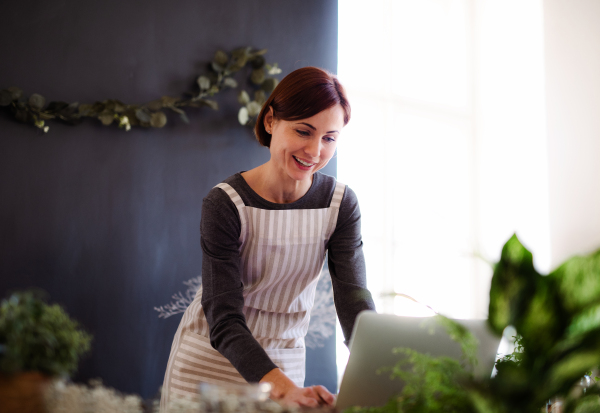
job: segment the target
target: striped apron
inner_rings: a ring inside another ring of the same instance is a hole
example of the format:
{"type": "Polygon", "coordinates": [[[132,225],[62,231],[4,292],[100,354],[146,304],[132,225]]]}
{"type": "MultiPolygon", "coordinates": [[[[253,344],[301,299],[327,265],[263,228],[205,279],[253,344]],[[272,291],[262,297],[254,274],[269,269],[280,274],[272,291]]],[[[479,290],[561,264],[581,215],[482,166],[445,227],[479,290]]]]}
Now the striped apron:
{"type": "MultiPolygon", "coordinates": [[[[272,360],[296,385],[303,387],[305,375],[305,352],[304,339],[307,333],[317,284],[324,262],[328,242],[335,229],[340,205],[346,185],[337,182],[330,207],[321,209],[267,210],[246,206],[239,195],[230,185],[223,183],[215,186],[225,191],[237,208],[241,223],[240,241],[241,271],[244,301],[243,313],[250,331],[272,360]]],[[[184,314],[174,338],[165,376],[161,401],[161,411],[165,411],[170,397],[195,397],[199,382],[218,383],[247,383],[229,361],[211,346],[209,339],[209,328],[201,303],[202,287],[184,314]]]]}

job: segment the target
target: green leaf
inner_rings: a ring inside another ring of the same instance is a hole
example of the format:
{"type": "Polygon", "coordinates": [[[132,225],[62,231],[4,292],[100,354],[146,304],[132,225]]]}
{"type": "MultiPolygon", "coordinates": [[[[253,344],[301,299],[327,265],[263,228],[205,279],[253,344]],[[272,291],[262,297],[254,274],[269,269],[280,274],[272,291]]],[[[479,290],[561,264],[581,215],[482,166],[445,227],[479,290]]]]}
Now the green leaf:
{"type": "Polygon", "coordinates": [[[46,113],[47,112],[40,112],[38,115],[41,120],[47,120],[54,119],[55,117],[54,115],[46,113]]]}
{"type": "Polygon", "coordinates": [[[200,99],[199,102],[200,102],[204,105],[209,107],[214,110],[218,110],[218,103],[215,101],[207,99],[200,99]]]}
{"type": "Polygon", "coordinates": [[[600,302],[600,250],[586,256],[576,256],[571,258],[566,261],[550,274],[550,277],[556,279],[559,284],[560,293],[566,310],[573,314],[591,305],[594,305],[600,302]]]}
{"type": "MultiPolygon", "coordinates": [[[[46,109],[47,112],[52,112],[57,113],[57,114],[66,109],[69,107],[69,103],[57,101],[53,101],[48,104],[48,105],[46,109]]],[[[98,108],[97,112],[101,112],[105,109],[103,104],[102,106],[98,108]]]]}
{"type": "Polygon", "coordinates": [[[261,89],[270,94],[275,88],[277,85],[279,81],[275,78],[268,78],[266,79],[265,79],[261,86],[261,89]]]}
{"type": "Polygon", "coordinates": [[[20,122],[25,123],[29,123],[33,120],[31,116],[27,110],[23,109],[17,109],[15,112],[15,118],[20,122]]]}
{"type": "Polygon", "coordinates": [[[232,57],[235,59],[245,58],[246,60],[248,57],[248,55],[251,49],[250,47],[241,47],[243,48],[238,48],[233,50],[231,53],[232,57]]]}
{"type": "Polygon", "coordinates": [[[185,112],[182,111],[182,113],[180,113],[180,117],[184,123],[189,124],[190,122],[190,121],[185,112]]]}
{"type": "Polygon", "coordinates": [[[83,116],[93,116],[93,106],[90,104],[83,104],[79,106],[78,110],[80,115],[83,116]]]}
{"type": "Polygon", "coordinates": [[[258,115],[259,114],[261,109],[261,106],[258,102],[254,101],[250,101],[246,106],[248,110],[248,114],[250,117],[254,117],[258,115]]]}
{"type": "Polygon", "coordinates": [[[16,87],[10,87],[7,89],[11,96],[12,100],[18,100],[23,96],[23,92],[20,88],[16,87]]]}
{"type": "Polygon", "coordinates": [[[546,387],[551,391],[557,392],[561,390],[568,390],[570,384],[581,378],[586,371],[596,368],[600,363],[600,354],[595,347],[594,349],[587,351],[579,351],[571,354],[553,365],[547,378],[546,383],[546,387]]]}
{"type": "Polygon", "coordinates": [[[215,62],[211,62],[211,66],[214,71],[218,73],[221,73],[225,71],[225,67],[224,67],[220,65],[215,62]]]}
{"type": "Polygon", "coordinates": [[[519,332],[521,318],[527,309],[528,301],[535,293],[536,283],[540,276],[534,268],[532,254],[520,242],[514,234],[503,247],[500,260],[495,268],[491,284],[488,322],[495,333],[499,335],[509,325],[514,325],[519,332]]]}
{"type": "Polygon", "coordinates": [[[600,303],[576,315],[573,319],[569,327],[567,332],[570,337],[575,337],[583,335],[592,332],[596,331],[600,331],[600,303]]]}
{"type": "Polygon", "coordinates": [[[161,99],[157,99],[150,102],[149,102],[145,105],[150,111],[154,112],[158,111],[163,108],[163,103],[161,99]]]}
{"type": "Polygon", "coordinates": [[[250,60],[250,63],[253,69],[263,69],[266,63],[264,57],[259,55],[255,57],[250,60]]]}
{"type": "Polygon", "coordinates": [[[272,66],[268,64],[266,65],[267,73],[270,75],[276,75],[281,73],[282,71],[278,66],[277,62],[276,64],[275,62],[272,66]]]}
{"type": "Polygon", "coordinates": [[[205,76],[199,76],[197,80],[197,82],[201,90],[201,91],[205,91],[209,89],[211,84],[211,83],[209,78],[205,76]]]}
{"type": "Polygon", "coordinates": [[[268,49],[261,49],[251,53],[252,56],[256,56],[263,55],[267,53],[268,49]]]}
{"type": "Polygon", "coordinates": [[[5,106],[9,106],[12,101],[12,94],[7,90],[5,89],[0,91],[0,106],[4,107],[5,106]]]}
{"type": "Polygon", "coordinates": [[[248,110],[246,107],[241,107],[238,113],[238,120],[241,125],[245,125],[248,123],[249,119],[248,110]]]}
{"type": "Polygon", "coordinates": [[[250,98],[248,94],[245,90],[241,90],[238,94],[238,102],[243,105],[247,105],[250,101],[250,98]]]}
{"type": "Polygon", "coordinates": [[[140,122],[149,124],[151,121],[151,115],[147,108],[138,108],[135,113],[136,117],[140,122]]]}
{"type": "Polygon", "coordinates": [[[248,60],[248,55],[245,53],[240,54],[237,56],[232,53],[234,57],[234,61],[233,63],[229,68],[230,71],[233,72],[237,71],[243,68],[246,64],[248,60]]]}
{"type": "Polygon", "coordinates": [[[119,113],[123,113],[126,109],[126,105],[122,102],[118,100],[114,100],[113,102],[114,106],[114,112],[119,113]]]}
{"type": "Polygon", "coordinates": [[[259,85],[261,85],[265,80],[265,73],[263,69],[254,69],[252,72],[251,76],[251,80],[254,84],[259,85]]]}
{"type": "Polygon", "coordinates": [[[230,77],[227,77],[223,79],[223,85],[232,88],[236,88],[238,85],[237,81],[234,79],[230,77]]]}
{"type": "Polygon", "coordinates": [[[178,98],[167,96],[162,96],[160,100],[161,100],[163,107],[169,107],[173,106],[180,101],[178,98]]]}
{"type": "Polygon", "coordinates": [[[255,96],[255,100],[262,106],[266,101],[266,95],[264,91],[262,90],[256,90],[254,96],[255,96]]]}
{"type": "Polygon", "coordinates": [[[109,125],[113,122],[114,118],[114,114],[110,112],[102,112],[98,117],[98,118],[102,123],[104,126],[108,126],[109,125]]]}
{"type": "Polygon", "coordinates": [[[167,122],[167,118],[165,114],[164,113],[159,111],[160,112],[155,112],[151,114],[151,118],[150,123],[152,127],[157,128],[161,128],[165,126],[167,122]]]}
{"type": "Polygon", "coordinates": [[[219,92],[219,87],[216,85],[212,85],[208,91],[206,93],[211,96],[219,92]]]}
{"type": "Polygon", "coordinates": [[[213,60],[213,62],[220,66],[220,67],[224,67],[228,64],[229,59],[228,55],[223,51],[222,50],[218,50],[215,54],[213,60]]]}

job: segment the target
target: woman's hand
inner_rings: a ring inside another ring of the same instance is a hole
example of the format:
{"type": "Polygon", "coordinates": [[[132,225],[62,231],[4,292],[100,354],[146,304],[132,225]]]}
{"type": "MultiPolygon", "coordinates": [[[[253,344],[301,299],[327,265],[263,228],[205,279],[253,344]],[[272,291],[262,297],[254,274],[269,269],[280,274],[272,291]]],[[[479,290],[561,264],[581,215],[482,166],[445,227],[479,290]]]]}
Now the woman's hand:
{"type": "Polygon", "coordinates": [[[278,368],[272,370],[263,377],[259,382],[267,382],[272,383],[271,398],[281,404],[288,405],[296,405],[310,407],[316,407],[322,405],[333,406],[335,402],[335,396],[329,392],[326,388],[320,385],[302,388],[296,385],[278,368]]]}

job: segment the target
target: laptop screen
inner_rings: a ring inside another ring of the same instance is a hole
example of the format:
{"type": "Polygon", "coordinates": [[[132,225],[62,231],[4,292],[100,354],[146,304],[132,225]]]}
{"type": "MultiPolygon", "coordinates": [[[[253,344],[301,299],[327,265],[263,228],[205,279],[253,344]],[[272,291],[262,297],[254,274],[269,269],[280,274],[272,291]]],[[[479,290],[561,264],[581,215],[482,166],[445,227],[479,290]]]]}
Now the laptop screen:
{"type": "MultiPolygon", "coordinates": [[[[398,380],[391,380],[388,373],[376,374],[381,367],[393,367],[401,356],[393,353],[394,348],[405,347],[434,356],[447,356],[459,359],[462,354],[460,346],[449,337],[444,327],[438,322],[436,317],[406,317],[365,311],[358,315],[350,342],[350,356],[342,380],[335,410],[340,412],[351,406],[359,406],[368,407],[385,405],[391,397],[400,394],[403,384],[398,380]]],[[[476,376],[491,375],[493,370],[500,339],[489,331],[486,320],[455,320],[469,329],[479,342],[477,357],[478,363],[474,372],[476,376]]]]}

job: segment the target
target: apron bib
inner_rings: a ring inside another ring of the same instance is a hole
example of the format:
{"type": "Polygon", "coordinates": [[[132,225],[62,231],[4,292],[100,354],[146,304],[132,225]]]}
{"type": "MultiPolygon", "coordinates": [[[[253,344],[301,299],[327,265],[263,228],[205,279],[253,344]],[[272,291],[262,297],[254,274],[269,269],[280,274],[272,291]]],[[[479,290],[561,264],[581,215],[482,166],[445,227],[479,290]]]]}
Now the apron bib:
{"type": "MultiPolygon", "coordinates": [[[[319,209],[269,210],[247,207],[234,189],[224,182],[216,186],[226,192],[238,210],[241,223],[240,241],[241,273],[244,301],[243,312],[250,331],[272,360],[296,385],[303,388],[305,375],[305,353],[304,338],[307,334],[318,279],[323,267],[328,241],[335,229],[340,205],[346,185],[337,182],[330,207],[319,209]]],[[[246,382],[229,361],[210,345],[209,328],[201,303],[202,289],[201,287],[184,314],[174,339],[165,376],[160,410],[165,411],[170,396],[195,397],[199,382],[221,384],[246,382]]]]}

